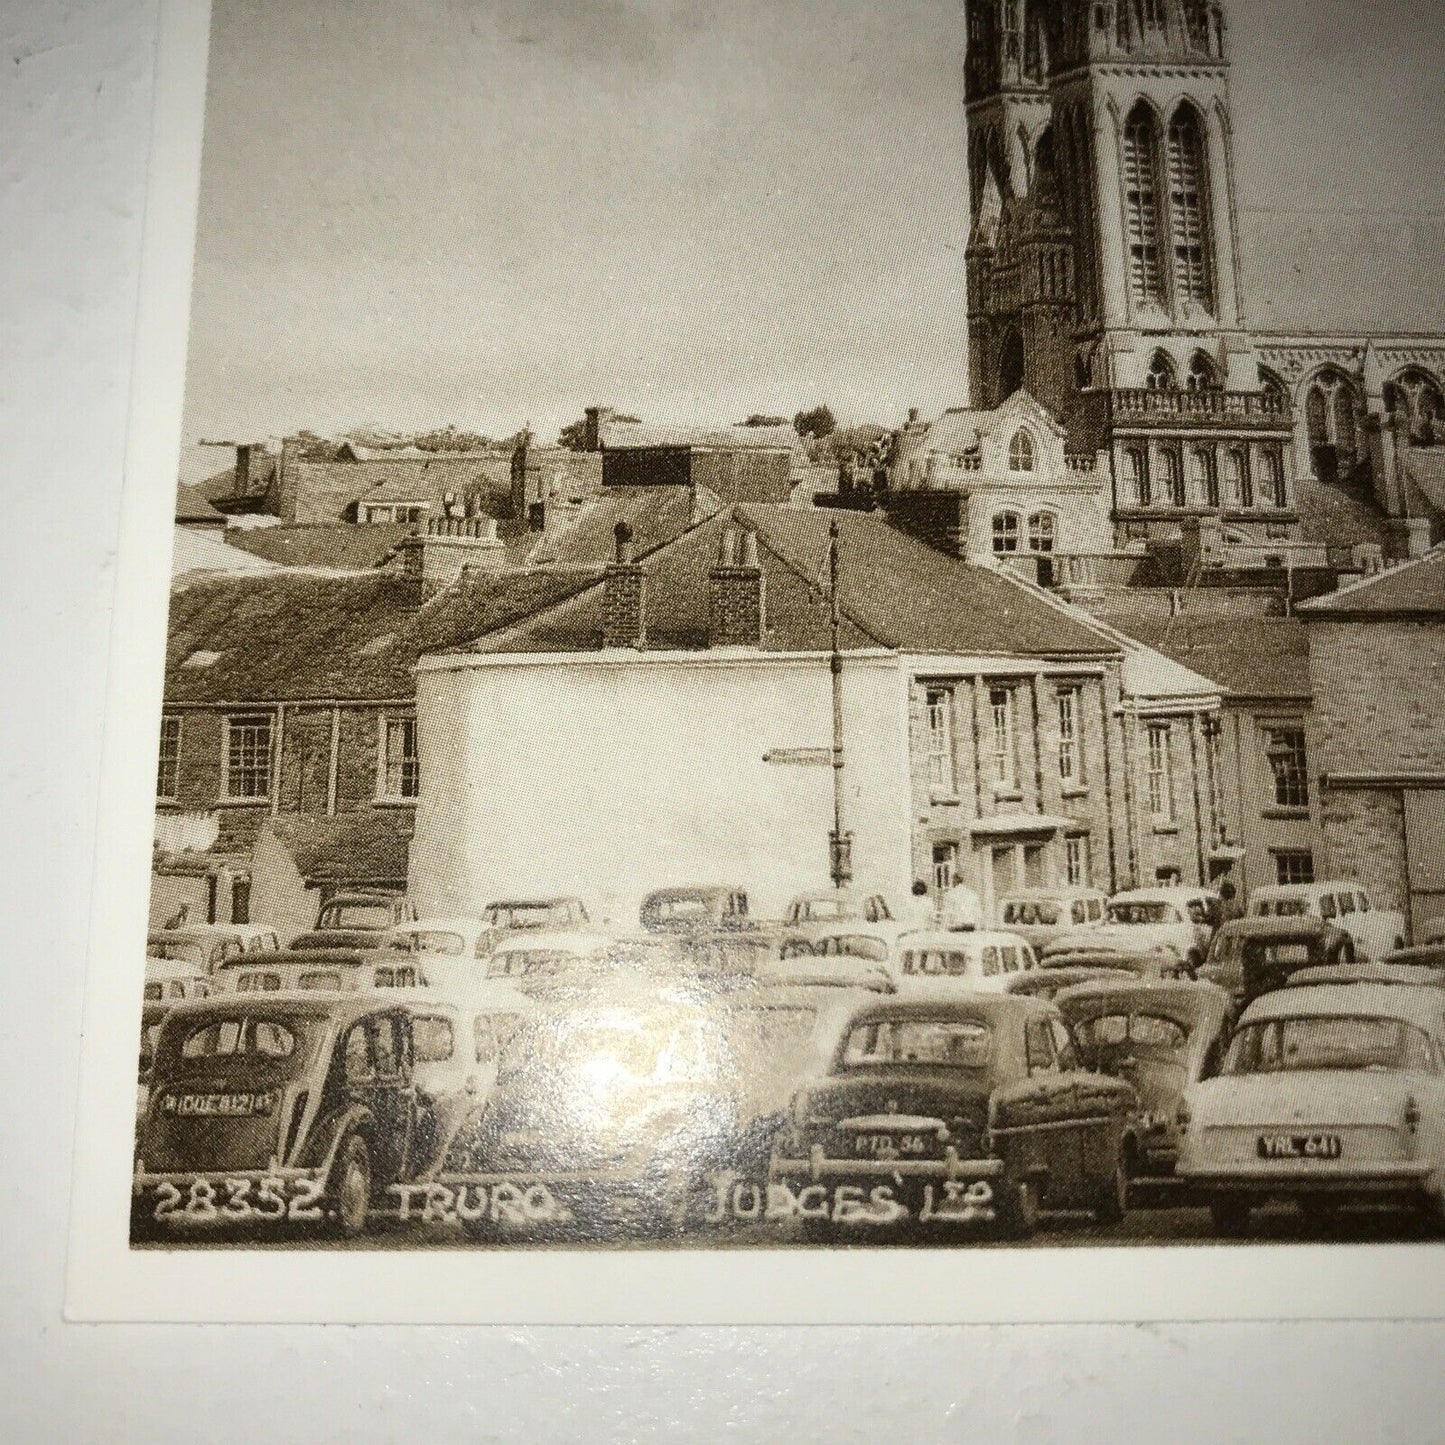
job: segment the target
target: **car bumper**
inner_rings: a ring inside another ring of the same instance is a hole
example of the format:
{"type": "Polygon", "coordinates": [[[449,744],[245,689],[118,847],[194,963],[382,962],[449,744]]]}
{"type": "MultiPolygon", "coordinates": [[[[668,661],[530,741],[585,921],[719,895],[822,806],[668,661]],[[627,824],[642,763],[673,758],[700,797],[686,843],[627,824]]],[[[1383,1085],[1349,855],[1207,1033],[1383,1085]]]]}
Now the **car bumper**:
{"type": "Polygon", "coordinates": [[[900,1179],[940,1180],[968,1182],[998,1178],[1004,1172],[1003,1162],[997,1158],[963,1159],[950,1147],[939,1159],[920,1159],[836,1158],[828,1156],[821,1146],[812,1146],[806,1158],[774,1156],[770,1165],[770,1177],[774,1180],[807,1178],[815,1182],[827,1179],[900,1179]]]}
{"type": "Polygon", "coordinates": [[[1393,1195],[1423,1192],[1433,1169],[1427,1161],[1372,1162],[1313,1160],[1290,1165],[1262,1161],[1258,1164],[1233,1163],[1225,1165],[1180,1163],[1175,1175],[1183,1184],[1215,1192],[1314,1194],[1335,1193],[1393,1195]]]}

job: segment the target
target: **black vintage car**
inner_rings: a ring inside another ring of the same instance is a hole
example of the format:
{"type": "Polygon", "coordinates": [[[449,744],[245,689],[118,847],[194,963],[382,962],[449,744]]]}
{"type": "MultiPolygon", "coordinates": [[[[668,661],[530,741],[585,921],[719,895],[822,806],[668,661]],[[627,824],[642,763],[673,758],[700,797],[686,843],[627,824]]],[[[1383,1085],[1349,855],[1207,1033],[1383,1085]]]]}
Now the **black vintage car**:
{"type": "MultiPolygon", "coordinates": [[[[794,1099],[791,1124],[776,1137],[769,1178],[799,1199],[848,1186],[874,1204],[906,1209],[916,1222],[993,1220],[1013,1238],[1031,1234],[1039,1209],[1088,1210],[1102,1223],[1121,1218],[1128,1194],[1124,1134],[1138,1106],[1134,1089],[1120,1080],[1080,1070],[1070,1035],[1057,1009],[1045,1001],[1019,996],[951,993],[874,1003],[856,1012],[824,1078],[803,1088],[794,1099]]],[[[813,1234],[826,1236],[843,1215],[803,1210],[813,1234]]]]}
{"type": "Polygon", "coordinates": [[[1081,1061],[1090,1069],[1126,1080],[1138,1095],[1138,1111],[1125,1136],[1126,1163],[1131,1181],[1161,1184],[1173,1178],[1180,1143],[1179,1104],[1187,1088],[1217,1069],[1227,1042],[1232,1000],[1224,990],[1203,981],[1099,981],[1074,986],[1056,996],[1056,1004],[1071,1030],[1081,1061]]]}
{"type": "Polygon", "coordinates": [[[351,1237],[364,1231],[373,1209],[394,1207],[392,1186],[412,1181],[418,1161],[436,1155],[432,1111],[414,1083],[412,1016],[406,1004],[369,996],[312,992],[225,995],[176,1005],[166,1016],[156,1041],[147,1105],[138,1125],[132,1220],[133,1239],[202,1226],[229,1225],[257,1238],[287,1221],[351,1237]]]}
{"type": "Polygon", "coordinates": [[[1199,977],[1222,987],[1233,996],[1238,1010],[1262,993],[1284,985],[1291,973],[1307,968],[1339,966],[1355,962],[1355,943],[1347,932],[1311,914],[1285,916],[1253,916],[1225,923],[1213,940],[1199,977]]]}

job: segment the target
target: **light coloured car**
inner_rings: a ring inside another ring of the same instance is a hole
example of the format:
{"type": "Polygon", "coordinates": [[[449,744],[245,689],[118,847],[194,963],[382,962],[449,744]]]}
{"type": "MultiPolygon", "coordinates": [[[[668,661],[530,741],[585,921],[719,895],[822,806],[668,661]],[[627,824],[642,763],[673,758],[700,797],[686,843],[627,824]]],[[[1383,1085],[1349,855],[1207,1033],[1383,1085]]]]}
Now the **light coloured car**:
{"type": "Polygon", "coordinates": [[[433,982],[420,959],[393,951],[327,950],[309,949],[257,958],[244,957],[228,960],[218,971],[215,978],[220,991],[236,993],[309,992],[314,991],[345,992],[429,988],[433,982]]]}
{"type": "Polygon", "coordinates": [[[1247,1234],[1252,1208],[1271,1198],[1290,1200],[1317,1223],[1343,1203],[1360,1200],[1406,1204],[1439,1221],[1445,1192],[1445,1019],[1439,988],[1353,981],[1288,987],[1258,997],[1240,1017],[1218,1075],[1194,1085],[1181,1110],[1182,1139],[1177,1174],[1208,1200],[1217,1233],[1235,1238],[1247,1234]]]}
{"type": "Polygon", "coordinates": [[[189,962],[166,959],[148,958],[146,962],[143,995],[145,1003],[172,1003],[191,998],[206,997],[212,992],[211,976],[189,962]]]}
{"type": "Polygon", "coordinates": [[[998,927],[1020,934],[1037,952],[1071,930],[1099,924],[1105,918],[1108,896],[1102,890],[1069,886],[1024,889],[1004,895],[998,902],[998,927]]]}
{"type": "Polygon", "coordinates": [[[490,952],[486,979],[503,981],[524,992],[543,991],[585,983],[604,971],[611,940],[603,934],[577,931],[555,932],[521,932],[503,940],[490,952]]]}
{"type": "Polygon", "coordinates": [[[891,969],[898,933],[895,924],[873,925],[860,922],[844,922],[806,932],[788,932],[778,944],[777,959],[782,962],[812,958],[822,960],[846,960],[878,966],[887,971],[891,969]]]}
{"type": "Polygon", "coordinates": [[[492,931],[487,937],[488,948],[515,934],[553,933],[583,931],[590,927],[589,915],[583,901],[573,896],[497,899],[487,904],[481,917],[492,931]]]}
{"type": "Polygon", "coordinates": [[[213,973],[225,960],[244,955],[244,945],[231,930],[218,928],[214,925],[202,924],[153,931],[148,935],[146,953],[148,960],[163,960],[190,965],[200,972],[213,973]]]}
{"type": "Polygon", "coordinates": [[[425,959],[428,972],[438,986],[466,988],[485,979],[487,958],[497,939],[496,929],[484,919],[457,916],[420,919],[399,924],[391,935],[390,947],[425,959]]]}
{"type": "Polygon", "coordinates": [[[1304,884],[1261,886],[1250,892],[1248,917],[1317,917],[1340,928],[1353,937],[1358,952],[1367,958],[1379,961],[1387,954],[1405,946],[1405,922],[1400,911],[1374,908],[1367,892],[1355,881],[1327,881],[1304,884]]]}
{"type": "Polygon", "coordinates": [[[897,946],[894,973],[900,994],[922,989],[935,994],[942,988],[978,992],[1007,992],[1012,981],[1038,966],[1034,951],[1022,937],[1010,932],[987,930],[963,932],[949,931],[919,931],[903,935],[897,946]]]}
{"type": "Polygon", "coordinates": [[[879,893],[864,893],[848,889],[835,888],[801,893],[792,898],[783,913],[782,924],[787,935],[809,938],[835,931],[840,924],[857,924],[896,934],[901,926],[894,917],[883,895],[879,893]]]}
{"type": "Polygon", "coordinates": [[[1121,951],[1136,954],[1159,954],[1183,965],[1188,972],[1196,971],[1204,962],[1212,936],[1220,920],[1220,899],[1213,890],[1177,885],[1166,885],[1122,891],[1109,899],[1104,923],[1070,930],[1048,946],[1048,953],[1063,952],[1080,955],[1121,951]]]}

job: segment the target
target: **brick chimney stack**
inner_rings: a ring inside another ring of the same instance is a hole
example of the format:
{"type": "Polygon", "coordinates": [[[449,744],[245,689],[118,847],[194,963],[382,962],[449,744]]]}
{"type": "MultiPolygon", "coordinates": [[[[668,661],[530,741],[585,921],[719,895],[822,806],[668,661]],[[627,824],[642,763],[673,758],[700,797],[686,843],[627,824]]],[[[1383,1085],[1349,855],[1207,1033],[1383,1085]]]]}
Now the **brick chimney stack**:
{"type": "Polygon", "coordinates": [[[627,521],[619,521],[614,528],[615,557],[604,573],[603,622],[603,647],[608,649],[625,648],[641,649],[646,644],[646,572],[634,559],[632,550],[633,532],[627,521]]]}
{"type": "Polygon", "coordinates": [[[718,560],[709,573],[709,646],[714,647],[761,647],[766,626],[764,577],[759,562],[756,533],[750,529],[728,526],[721,534],[718,560]]]}
{"type": "Polygon", "coordinates": [[[233,476],[233,497],[244,498],[249,492],[253,444],[237,444],[235,451],[236,458],[233,476]]]}
{"type": "Polygon", "coordinates": [[[591,406],[585,409],[584,450],[588,452],[598,452],[601,448],[601,431],[615,415],[615,409],[611,407],[591,406]]]}

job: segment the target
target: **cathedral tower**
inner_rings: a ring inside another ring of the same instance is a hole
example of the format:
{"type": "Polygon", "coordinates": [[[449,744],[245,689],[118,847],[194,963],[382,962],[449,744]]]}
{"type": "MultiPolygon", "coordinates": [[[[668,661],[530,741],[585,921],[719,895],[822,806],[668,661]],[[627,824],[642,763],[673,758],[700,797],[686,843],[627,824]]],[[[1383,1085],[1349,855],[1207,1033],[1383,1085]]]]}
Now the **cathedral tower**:
{"type": "Polygon", "coordinates": [[[1021,385],[1062,418],[1077,452],[1111,451],[1121,540],[1159,533],[1157,509],[1182,510],[1218,510],[1252,524],[1258,495],[1268,499],[1274,536],[1290,518],[1289,479],[1293,473],[1287,401],[1261,387],[1258,359],[1241,307],[1225,19],[1215,0],[968,0],[967,116],[971,219],[968,253],[970,368],[974,406],[993,407],[1021,385]]]}

